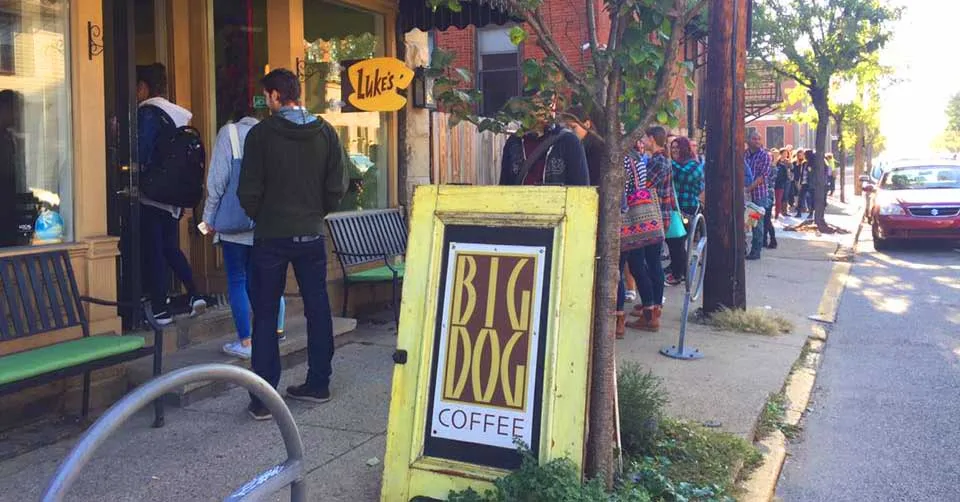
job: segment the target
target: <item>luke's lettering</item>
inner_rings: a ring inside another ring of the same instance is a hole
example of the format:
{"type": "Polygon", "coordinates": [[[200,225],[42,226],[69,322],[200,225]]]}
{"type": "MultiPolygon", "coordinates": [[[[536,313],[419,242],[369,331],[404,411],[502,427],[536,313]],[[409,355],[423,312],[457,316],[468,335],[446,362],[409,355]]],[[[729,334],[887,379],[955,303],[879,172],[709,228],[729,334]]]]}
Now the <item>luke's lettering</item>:
{"type": "Polygon", "coordinates": [[[375,69],[372,76],[361,68],[358,70],[359,80],[358,95],[359,99],[365,99],[379,96],[395,89],[394,82],[396,76],[391,72],[385,72],[382,76],[380,69],[375,69]]]}
{"type": "Polygon", "coordinates": [[[528,362],[530,338],[534,272],[534,260],[529,257],[458,254],[456,258],[450,317],[450,326],[444,375],[443,399],[523,410],[527,392],[528,362]]]}

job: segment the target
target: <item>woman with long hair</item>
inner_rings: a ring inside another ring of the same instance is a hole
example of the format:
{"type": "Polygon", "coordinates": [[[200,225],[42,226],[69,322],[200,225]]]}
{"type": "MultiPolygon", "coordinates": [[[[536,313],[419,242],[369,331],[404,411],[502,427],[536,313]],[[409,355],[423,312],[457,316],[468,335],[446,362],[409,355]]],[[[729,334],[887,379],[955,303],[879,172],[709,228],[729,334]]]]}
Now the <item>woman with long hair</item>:
{"type": "MultiPolygon", "coordinates": [[[[681,136],[676,136],[670,144],[670,154],[672,159],[673,183],[676,192],[677,202],[685,224],[696,215],[700,208],[700,196],[704,189],[704,174],[701,164],[695,156],[688,138],[681,136]]],[[[667,284],[678,285],[686,279],[687,259],[687,251],[685,247],[686,237],[666,239],[671,259],[671,263],[665,280],[667,284]]]]}

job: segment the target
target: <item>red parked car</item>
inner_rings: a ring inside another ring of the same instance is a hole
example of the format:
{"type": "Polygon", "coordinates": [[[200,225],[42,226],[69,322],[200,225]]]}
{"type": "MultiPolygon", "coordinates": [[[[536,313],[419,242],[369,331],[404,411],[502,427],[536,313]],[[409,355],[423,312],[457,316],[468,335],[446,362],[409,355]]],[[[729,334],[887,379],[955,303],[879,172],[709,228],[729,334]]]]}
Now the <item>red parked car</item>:
{"type": "Polygon", "coordinates": [[[884,172],[876,184],[866,184],[863,189],[871,194],[870,214],[875,248],[879,250],[886,249],[892,240],[923,239],[960,240],[960,162],[950,161],[940,161],[910,165],[900,165],[884,172]]]}

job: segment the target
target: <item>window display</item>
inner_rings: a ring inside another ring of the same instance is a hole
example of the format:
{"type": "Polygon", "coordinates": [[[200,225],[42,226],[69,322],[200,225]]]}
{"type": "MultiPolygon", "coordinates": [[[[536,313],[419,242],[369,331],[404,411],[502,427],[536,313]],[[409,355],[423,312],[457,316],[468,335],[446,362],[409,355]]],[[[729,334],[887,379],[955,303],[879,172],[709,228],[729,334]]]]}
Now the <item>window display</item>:
{"type": "Polygon", "coordinates": [[[345,150],[350,178],[348,191],[340,207],[343,211],[387,207],[389,174],[387,141],[389,113],[351,111],[341,97],[342,62],[385,56],[384,42],[385,38],[383,16],[322,0],[304,0],[304,26],[305,62],[301,72],[303,76],[305,106],[312,112],[322,117],[336,128],[345,150]]]}
{"type": "Polygon", "coordinates": [[[0,13],[0,247],[50,244],[68,241],[72,238],[72,202],[71,189],[72,157],[70,100],[69,57],[67,42],[68,1],[23,0],[15,3],[5,2],[0,13]]]}

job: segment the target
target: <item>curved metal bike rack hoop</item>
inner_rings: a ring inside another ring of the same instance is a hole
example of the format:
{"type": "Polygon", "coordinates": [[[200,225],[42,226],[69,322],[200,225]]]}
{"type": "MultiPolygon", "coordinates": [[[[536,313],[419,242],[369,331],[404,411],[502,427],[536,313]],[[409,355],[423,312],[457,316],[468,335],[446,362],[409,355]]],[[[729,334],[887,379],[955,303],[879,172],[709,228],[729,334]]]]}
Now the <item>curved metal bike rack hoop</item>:
{"type": "Polygon", "coordinates": [[[157,378],[138,388],[111,407],[84,435],[57,470],[41,500],[45,502],[61,501],[79,476],[80,471],[106,439],[138,411],[171,390],[189,383],[214,380],[229,382],[244,388],[259,398],[275,417],[288,454],[286,461],[264,472],[228,496],[227,501],[243,501],[260,500],[290,485],[292,502],[303,502],[307,500],[304,478],[304,448],[298,428],[290,411],[278,393],[264,380],[249,370],[225,364],[203,364],[180,369],[157,378]]]}
{"type": "Polygon", "coordinates": [[[664,347],[659,351],[662,355],[676,359],[693,360],[701,358],[705,356],[699,349],[685,346],[686,325],[687,326],[690,302],[698,300],[702,294],[705,271],[707,243],[705,219],[702,214],[697,214],[690,223],[687,230],[688,270],[687,279],[685,283],[685,296],[682,311],[681,326],[678,344],[664,347]],[[696,239],[698,233],[700,239],[696,239]]]}

